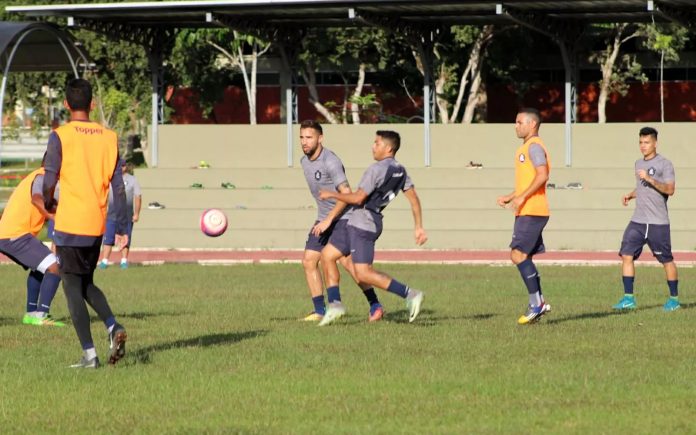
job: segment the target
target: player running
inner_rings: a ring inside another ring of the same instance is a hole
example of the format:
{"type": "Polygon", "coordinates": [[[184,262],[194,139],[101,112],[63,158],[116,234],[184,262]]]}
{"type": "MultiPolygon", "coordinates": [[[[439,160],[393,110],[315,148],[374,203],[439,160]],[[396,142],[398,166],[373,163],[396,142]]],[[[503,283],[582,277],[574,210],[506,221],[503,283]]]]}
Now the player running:
{"type": "MultiPolygon", "coordinates": [[[[323,130],[321,125],[314,121],[308,120],[300,124],[300,139],[303,152],[301,163],[309,189],[316,201],[318,209],[317,218],[308,235],[302,262],[314,309],[311,313],[304,318],[305,321],[321,321],[326,313],[326,308],[323,292],[323,283],[321,273],[318,266],[322,250],[327,243],[335,227],[344,225],[347,217],[346,204],[332,199],[320,199],[319,195],[320,189],[330,189],[345,193],[351,192],[342,162],[336,154],[323,146],[323,130]]],[[[368,320],[372,322],[380,320],[383,315],[383,309],[372,287],[368,285],[360,285],[370,307],[368,320]]],[[[341,257],[340,261],[354,278],[353,266],[349,257],[341,257]]],[[[340,292],[336,291],[327,292],[329,303],[340,302],[340,292]]]]}
{"type": "Polygon", "coordinates": [[[114,203],[117,219],[116,244],[120,248],[127,244],[127,222],[125,190],[120,168],[116,133],[90,120],[89,115],[92,105],[92,87],[85,79],[72,79],[67,84],[64,105],[70,112],[70,122],[54,130],[49,136],[46,159],[43,191],[46,211],[55,211],[55,229],[54,236],[60,273],[71,317],[83,350],[83,356],[73,368],[97,368],[100,364],[92,339],[89,314],[86,302],[94,309],[107,328],[110,345],[109,364],[114,364],[125,355],[126,330],[116,321],[104,293],[93,283],[93,277],[99,256],[102,237],[105,228],[107,199],[110,184],[114,194],[114,203]],[[60,173],[60,203],[56,206],[52,196],[60,173]]]}
{"type": "Polygon", "coordinates": [[[647,243],[656,259],[663,265],[670,296],[662,308],[666,311],[674,311],[680,308],[678,296],[678,272],[672,257],[670,224],[666,200],[675,193],[675,173],[673,165],[669,160],[657,153],[657,141],[658,133],[654,128],[644,127],[639,132],[639,147],[643,158],[635,161],[636,188],[621,199],[625,207],[632,199],[636,199],[635,211],[624,233],[619,254],[622,259],[622,276],[624,291],[624,297],[612,307],[617,310],[631,310],[636,308],[634,293],[634,285],[635,271],[634,260],[640,256],[643,246],[647,243]]]}
{"type": "Polygon", "coordinates": [[[516,117],[515,130],[518,138],[523,139],[523,144],[515,152],[515,189],[512,193],[497,198],[497,205],[506,208],[512,208],[515,212],[515,219],[512,240],[510,244],[512,261],[517,267],[529,294],[529,303],[526,313],[518,318],[518,324],[527,324],[535,322],[551,309],[543,297],[539,273],[533,261],[533,256],[545,252],[542,232],[548,222],[550,213],[546,192],[546,185],[550,171],[550,159],[547,150],[538,134],[541,120],[539,112],[532,108],[524,108],[519,111],[516,117]]]}
{"type": "MultiPolygon", "coordinates": [[[[365,172],[356,191],[351,193],[343,193],[326,190],[320,192],[320,199],[335,199],[355,206],[345,225],[336,227],[323,251],[321,260],[327,283],[327,294],[338,293],[339,289],[340,275],[335,261],[340,257],[350,255],[354,265],[356,277],[359,281],[385,290],[406,299],[409,316],[409,322],[413,322],[419,314],[423,299],[423,292],[413,289],[382,272],[373,269],[375,244],[382,232],[383,210],[396,196],[402,190],[410,203],[415,225],[414,234],[417,245],[423,245],[427,240],[427,235],[422,226],[422,214],[420,202],[414,186],[406,170],[394,157],[400,147],[400,135],[393,131],[382,130],[377,132],[372,148],[373,157],[376,161],[365,172]]],[[[346,310],[339,300],[331,304],[319,326],[328,325],[344,315],[346,310]]]]}

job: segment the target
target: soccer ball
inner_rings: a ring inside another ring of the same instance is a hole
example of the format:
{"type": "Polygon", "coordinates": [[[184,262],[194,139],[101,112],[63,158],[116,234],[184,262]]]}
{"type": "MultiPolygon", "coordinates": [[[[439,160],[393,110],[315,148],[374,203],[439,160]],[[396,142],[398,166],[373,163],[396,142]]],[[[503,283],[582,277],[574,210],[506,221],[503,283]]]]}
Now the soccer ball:
{"type": "Polygon", "coordinates": [[[201,214],[200,225],[201,231],[206,235],[210,237],[217,237],[222,235],[226,231],[228,223],[227,217],[221,209],[207,209],[201,214]]]}

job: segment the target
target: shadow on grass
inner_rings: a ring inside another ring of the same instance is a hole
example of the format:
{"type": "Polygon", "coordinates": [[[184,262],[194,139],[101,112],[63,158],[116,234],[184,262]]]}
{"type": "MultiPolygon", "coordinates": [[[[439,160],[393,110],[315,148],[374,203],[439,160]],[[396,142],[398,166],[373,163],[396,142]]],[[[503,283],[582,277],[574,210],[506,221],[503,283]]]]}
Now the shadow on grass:
{"type": "Polygon", "coordinates": [[[555,324],[570,321],[593,319],[597,319],[615,316],[629,315],[632,313],[661,307],[661,305],[649,305],[647,306],[641,306],[634,310],[621,310],[623,311],[616,310],[586,313],[560,318],[554,318],[547,321],[544,323],[551,324],[555,324]]]}
{"type": "Polygon", "coordinates": [[[15,324],[21,324],[21,318],[1,317],[0,318],[0,326],[3,326],[15,324]]]}
{"type": "MultiPolygon", "coordinates": [[[[143,320],[151,318],[160,317],[173,317],[192,314],[191,312],[166,312],[142,312],[120,313],[114,313],[114,317],[118,320],[118,319],[123,318],[139,320],[143,320]]],[[[90,322],[101,322],[101,319],[95,315],[90,315],[90,322]]],[[[66,320],[68,321],[71,319],[67,318],[66,320]]]]}
{"type": "Polygon", "coordinates": [[[161,352],[173,349],[196,347],[208,347],[226,345],[231,345],[246,340],[261,337],[267,334],[268,330],[254,330],[242,332],[228,333],[210,334],[197,337],[156,344],[151,346],[137,349],[127,355],[127,365],[134,364],[149,364],[153,353],[161,352]]]}
{"type": "Polygon", "coordinates": [[[689,309],[696,308],[696,303],[687,303],[683,304],[680,304],[681,309],[689,309]]]}

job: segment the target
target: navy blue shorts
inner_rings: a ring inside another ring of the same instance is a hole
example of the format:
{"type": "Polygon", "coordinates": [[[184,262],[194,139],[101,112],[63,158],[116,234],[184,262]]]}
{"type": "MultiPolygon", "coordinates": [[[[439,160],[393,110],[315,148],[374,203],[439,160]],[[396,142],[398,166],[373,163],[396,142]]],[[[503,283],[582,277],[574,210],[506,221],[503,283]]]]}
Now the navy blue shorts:
{"type": "Polygon", "coordinates": [[[348,225],[348,234],[350,242],[350,253],[354,264],[371,264],[374,262],[375,248],[375,244],[381,233],[381,228],[378,228],[378,232],[369,231],[348,225]]]}
{"type": "Polygon", "coordinates": [[[335,225],[328,241],[333,246],[345,256],[350,255],[350,242],[348,230],[347,219],[340,219],[335,225]]]}
{"type": "Polygon", "coordinates": [[[43,273],[53,264],[57,262],[55,255],[40,241],[29,233],[13,239],[0,239],[0,251],[22,267],[43,273]]]}
{"type": "Polygon", "coordinates": [[[367,231],[347,224],[347,219],[339,221],[328,243],[332,245],[345,256],[351,255],[353,263],[364,264],[372,264],[374,260],[375,247],[375,243],[381,234],[381,226],[378,226],[378,232],[367,231]]]}
{"type": "MultiPolygon", "coordinates": [[[[116,228],[117,224],[115,220],[107,219],[106,224],[106,228],[105,233],[103,237],[103,244],[109,246],[114,246],[115,242],[116,228]]],[[[128,237],[128,244],[124,247],[130,248],[132,236],[133,223],[129,221],[127,233],[128,237]]]]}
{"type": "Polygon", "coordinates": [[[632,255],[635,260],[642,254],[643,246],[647,243],[653,254],[660,263],[668,263],[672,261],[670,225],[641,224],[631,221],[626,228],[623,237],[620,250],[619,255],[624,256],[632,255]]]}
{"type": "Polygon", "coordinates": [[[542,235],[543,230],[548,222],[549,216],[516,216],[514,226],[510,248],[518,250],[530,256],[546,252],[542,235]]]}
{"type": "Polygon", "coordinates": [[[316,224],[317,224],[321,221],[315,221],[309,231],[307,240],[305,246],[305,250],[309,250],[314,251],[321,252],[328,242],[333,232],[336,225],[336,221],[324,232],[318,236],[312,235],[312,230],[316,224]]]}

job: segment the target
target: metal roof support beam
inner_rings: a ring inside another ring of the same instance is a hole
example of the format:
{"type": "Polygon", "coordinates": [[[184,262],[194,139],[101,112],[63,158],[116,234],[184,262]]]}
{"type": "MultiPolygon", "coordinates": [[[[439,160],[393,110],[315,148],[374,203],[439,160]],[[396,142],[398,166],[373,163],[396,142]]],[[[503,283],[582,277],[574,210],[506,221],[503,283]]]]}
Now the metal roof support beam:
{"type": "Polygon", "coordinates": [[[531,13],[522,13],[518,11],[506,9],[502,4],[497,4],[495,13],[504,17],[517,24],[545,35],[555,41],[559,46],[564,66],[565,77],[564,81],[565,111],[564,133],[565,151],[565,166],[572,167],[572,125],[575,121],[576,113],[576,86],[577,76],[575,43],[581,33],[581,29],[576,26],[570,26],[566,23],[561,23],[556,20],[531,13]]]}

